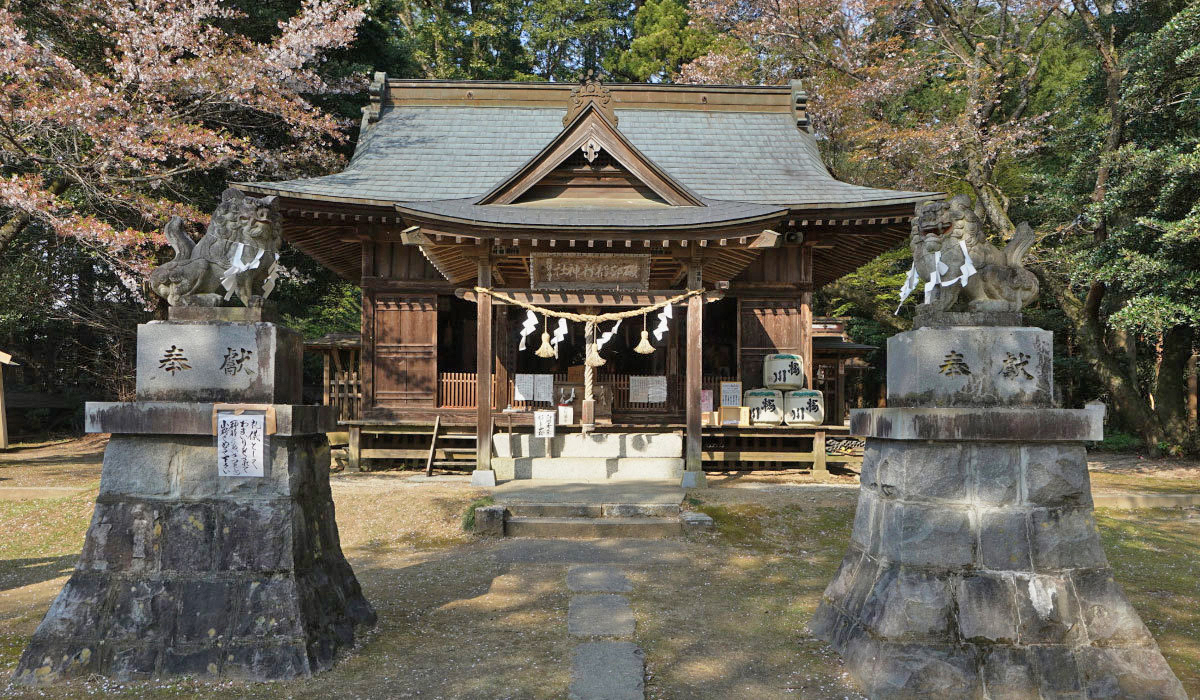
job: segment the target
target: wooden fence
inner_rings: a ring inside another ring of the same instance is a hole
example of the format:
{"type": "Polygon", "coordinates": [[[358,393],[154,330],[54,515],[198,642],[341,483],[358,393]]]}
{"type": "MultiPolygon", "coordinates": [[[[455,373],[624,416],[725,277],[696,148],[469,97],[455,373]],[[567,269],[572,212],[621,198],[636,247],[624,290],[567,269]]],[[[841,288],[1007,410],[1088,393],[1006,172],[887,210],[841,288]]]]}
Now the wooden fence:
{"type": "MultiPolygon", "coordinates": [[[[638,402],[630,401],[629,385],[630,374],[601,374],[596,381],[597,386],[606,386],[613,398],[613,411],[621,413],[644,413],[683,414],[685,405],[685,376],[667,377],[667,401],[660,403],[638,402]]],[[[362,382],[356,363],[346,363],[355,369],[327,366],[324,378],[324,403],[333,407],[339,420],[350,420],[362,416],[362,382]]],[[[438,375],[437,397],[438,407],[464,409],[476,408],[477,376],[474,372],[443,372],[438,375]]],[[[714,404],[719,403],[719,382],[728,378],[704,376],[701,388],[713,391],[714,404]]],[[[511,406],[518,409],[550,408],[554,402],[514,401],[511,406]]],[[[567,383],[567,374],[554,374],[555,383],[567,383]]],[[[509,396],[514,394],[514,381],[509,379],[509,396]]],[[[492,403],[495,408],[496,385],[493,381],[492,403]]]]}

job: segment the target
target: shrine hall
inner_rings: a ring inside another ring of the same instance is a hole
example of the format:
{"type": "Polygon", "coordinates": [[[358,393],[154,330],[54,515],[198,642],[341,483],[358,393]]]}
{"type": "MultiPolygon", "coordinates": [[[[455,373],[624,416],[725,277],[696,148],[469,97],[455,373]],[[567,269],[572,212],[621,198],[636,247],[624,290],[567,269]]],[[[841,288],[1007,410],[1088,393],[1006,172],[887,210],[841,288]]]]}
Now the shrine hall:
{"type": "Polygon", "coordinates": [[[350,440],[350,460],[387,459],[488,470],[508,451],[491,448],[497,436],[533,434],[537,417],[553,410],[556,434],[677,434],[682,444],[680,462],[693,471],[731,463],[795,461],[798,454],[824,469],[827,438],[846,435],[847,377],[871,348],[850,342],[837,322],[814,322],[812,292],[907,239],[915,204],[941,194],[866,188],[836,180],[821,161],[802,86],[742,86],[576,83],[398,80],[376,73],[354,155],[343,172],[315,178],[233,185],[249,194],[277,196],[288,242],[363,290],[360,337],[326,338],[309,346],[325,355],[325,402],[336,405],[350,440]],[[762,386],[775,356],[791,358],[792,386],[818,390],[826,405],[820,425],[748,419],[740,396],[762,386]]]}

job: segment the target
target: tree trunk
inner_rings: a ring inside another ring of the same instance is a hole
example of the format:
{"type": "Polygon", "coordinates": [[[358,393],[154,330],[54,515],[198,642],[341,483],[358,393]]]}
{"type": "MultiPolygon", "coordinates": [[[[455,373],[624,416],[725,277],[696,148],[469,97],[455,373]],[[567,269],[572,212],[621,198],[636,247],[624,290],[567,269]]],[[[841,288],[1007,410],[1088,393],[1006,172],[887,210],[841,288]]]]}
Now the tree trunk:
{"type": "Polygon", "coordinates": [[[1157,370],[1157,377],[1154,393],[1154,404],[1156,413],[1168,443],[1175,445],[1182,445],[1187,441],[1189,430],[1185,407],[1187,382],[1185,375],[1186,366],[1191,353],[1193,330],[1189,327],[1180,325],[1172,328],[1164,333],[1162,343],[1162,351],[1157,370]]]}
{"type": "Polygon", "coordinates": [[[1103,283],[1093,284],[1085,301],[1081,300],[1071,291],[1066,282],[1058,280],[1051,274],[1041,274],[1043,287],[1054,296],[1059,306],[1076,327],[1078,345],[1096,373],[1098,378],[1111,397],[1114,410],[1123,424],[1137,432],[1143,439],[1152,455],[1159,454],[1159,444],[1167,440],[1157,415],[1152,411],[1141,394],[1135,377],[1130,377],[1123,362],[1104,342],[1104,325],[1097,313],[1104,291],[1103,283]]]}

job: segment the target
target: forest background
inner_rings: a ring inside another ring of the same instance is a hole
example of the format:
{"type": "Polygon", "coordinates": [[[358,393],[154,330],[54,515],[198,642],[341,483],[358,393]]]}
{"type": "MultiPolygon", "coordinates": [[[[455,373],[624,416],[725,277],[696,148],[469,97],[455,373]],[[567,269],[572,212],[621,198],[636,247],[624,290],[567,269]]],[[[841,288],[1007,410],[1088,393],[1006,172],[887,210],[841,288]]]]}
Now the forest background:
{"type": "MultiPolygon", "coordinates": [[[[777,84],[802,77],[810,94],[810,111],[827,162],[838,179],[877,186],[971,194],[990,234],[1000,241],[1025,220],[1040,234],[1031,262],[1043,290],[1026,319],[1055,333],[1055,366],[1062,403],[1072,408],[1097,397],[1110,405],[1110,427],[1157,454],[1198,450],[1185,398],[1200,325],[1200,8],[1192,0],[527,0],[91,0],[0,0],[0,349],[16,355],[9,388],[49,405],[131,397],[134,326],[164,311],[143,284],[146,271],[172,256],[160,232],[170,214],[184,215],[198,236],[226,181],[286,179],[338,171],[352,151],[368,75],[378,69],[394,77],[569,81],[592,69],[609,81],[777,84]]],[[[876,345],[909,326],[911,307],[893,315],[910,254],[903,246],[818,292],[819,313],[850,316],[853,338],[876,345]]],[[[289,322],[310,337],[359,328],[360,292],[292,249],[275,298],[289,322]]],[[[26,406],[15,418],[23,431],[63,429],[63,411],[26,406]]],[[[881,380],[882,350],[875,353],[867,393],[881,380]]]]}

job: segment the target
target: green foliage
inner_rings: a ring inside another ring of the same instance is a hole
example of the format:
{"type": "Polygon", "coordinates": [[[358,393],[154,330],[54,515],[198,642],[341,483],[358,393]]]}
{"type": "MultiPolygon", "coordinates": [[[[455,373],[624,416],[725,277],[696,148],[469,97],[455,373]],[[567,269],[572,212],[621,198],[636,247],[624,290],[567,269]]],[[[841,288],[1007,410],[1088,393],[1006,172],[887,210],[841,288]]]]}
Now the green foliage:
{"type": "Polygon", "coordinates": [[[690,26],[690,16],[683,0],[647,0],[636,13],[633,26],[634,34],[628,50],[614,55],[608,63],[613,74],[627,80],[642,82],[664,82],[672,80],[683,65],[692,61],[707,51],[713,37],[706,32],[690,26]]]}
{"type": "Polygon", "coordinates": [[[1139,437],[1123,431],[1114,431],[1107,434],[1103,440],[1092,445],[1092,449],[1110,452],[1135,452],[1145,447],[1145,442],[1139,437]]]}
{"type": "Polygon", "coordinates": [[[493,496],[485,496],[472,501],[467,506],[463,514],[461,523],[463,531],[472,533],[475,529],[476,521],[475,508],[484,507],[494,505],[495,502],[493,496]]]}

